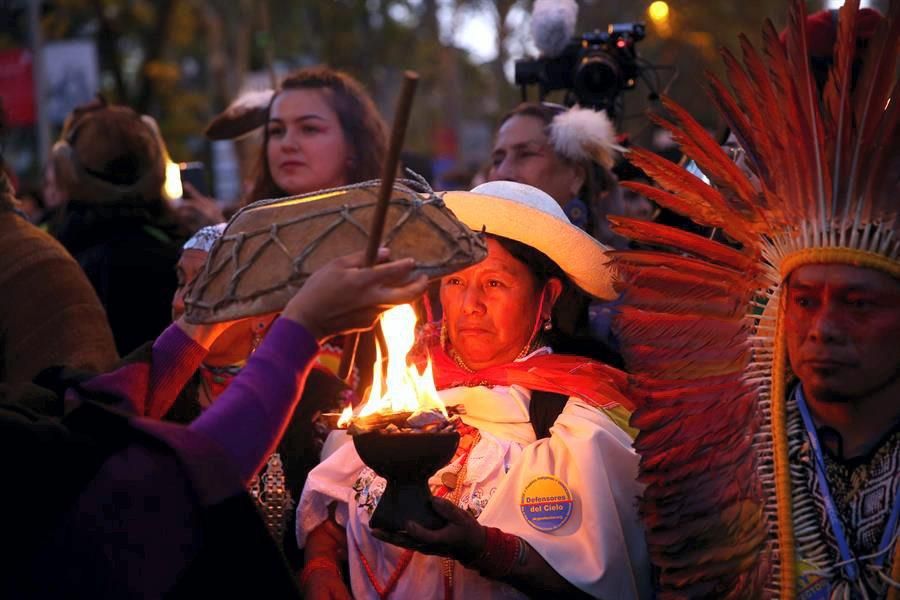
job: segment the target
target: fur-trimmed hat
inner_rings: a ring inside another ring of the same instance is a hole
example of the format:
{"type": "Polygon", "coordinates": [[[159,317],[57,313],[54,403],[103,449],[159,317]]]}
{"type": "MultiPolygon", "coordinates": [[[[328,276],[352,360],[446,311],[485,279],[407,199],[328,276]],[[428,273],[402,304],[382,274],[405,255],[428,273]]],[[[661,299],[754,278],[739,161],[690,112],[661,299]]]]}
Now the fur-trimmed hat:
{"type": "Polygon", "coordinates": [[[109,105],[101,97],[74,110],[67,118],[60,138],[53,147],[51,161],[60,184],[66,191],[71,201],[86,204],[107,204],[124,202],[131,204],[150,204],[160,201],[164,184],[167,153],[155,122],[151,117],[139,114],[129,107],[109,105]]]}

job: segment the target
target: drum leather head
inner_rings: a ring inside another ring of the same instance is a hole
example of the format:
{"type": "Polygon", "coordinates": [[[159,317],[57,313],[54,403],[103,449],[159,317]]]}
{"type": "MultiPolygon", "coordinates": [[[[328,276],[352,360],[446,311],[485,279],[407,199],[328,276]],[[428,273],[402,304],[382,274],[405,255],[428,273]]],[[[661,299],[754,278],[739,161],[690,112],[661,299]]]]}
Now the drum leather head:
{"type": "MultiPolygon", "coordinates": [[[[194,323],[213,323],[280,311],[312,272],[331,260],[366,248],[377,201],[379,182],[373,182],[294,197],[258,201],[239,211],[230,221],[222,236],[214,245],[203,269],[191,286],[185,300],[187,321],[194,323]]],[[[430,278],[438,278],[465,268],[484,259],[488,253],[483,234],[474,232],[456,218],[439,197],[430,192],[418,192],[398,183],[392,193],[381,244],[391,249],[391,259],[413,257],[416,263],[414,276],[424,273],[430,278]]]]}

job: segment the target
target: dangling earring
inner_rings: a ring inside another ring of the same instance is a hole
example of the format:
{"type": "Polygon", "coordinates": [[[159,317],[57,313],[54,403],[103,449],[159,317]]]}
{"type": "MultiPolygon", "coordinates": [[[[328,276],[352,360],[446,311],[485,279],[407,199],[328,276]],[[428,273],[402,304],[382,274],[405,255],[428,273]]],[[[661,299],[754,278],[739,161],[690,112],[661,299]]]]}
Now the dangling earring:
{"type": "Polygon", "coordinates": [[[542,327],[543,331],[545,332],[549,332],[553,329],[552,320],[548,318],[544,323],[542,327]]]}
{"type": "Polygon", "coordinates": [[[441,318],[440,336],[439,340],[441,349],[446,351],[447,349],[448,334],[446,320],[446,319],[441,318]]]}

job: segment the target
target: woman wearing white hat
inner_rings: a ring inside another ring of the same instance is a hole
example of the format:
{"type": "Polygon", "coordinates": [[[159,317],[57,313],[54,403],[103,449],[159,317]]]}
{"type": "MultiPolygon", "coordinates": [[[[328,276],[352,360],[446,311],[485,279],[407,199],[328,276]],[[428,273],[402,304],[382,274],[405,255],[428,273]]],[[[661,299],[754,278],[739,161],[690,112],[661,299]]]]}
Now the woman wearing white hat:
{"type": "Polygon", "coordinates": [[[460,446],[453,460],[430,480],[436,509],[449,524],[432,532],[409,522],[403,535],[370,529],[369,520],[386,483],[363,465],[352,444],[346,444],[310,473],[298,510],[298,542],[306,547],[306,565],[300,581],[308,597],[341,597],[351,592],[344,587],[339,561],[346,556],[354,598],[482,598],[571,593],[610,598],[646,598],[651,594],[646,546],[634,503],[641,490],[635,479],[638,463],[626,425],[631,404],[619,391],[625,374],[582,357],[553,354],[547,343],[554,329],[554,306],[565,285],[573,284],[593,296],[608,299],[615,295],[601,244],[570,223],[556,201],[540,190],[514,182],[491,182],[467,192],[447,192],[442,198],[458,217],[474,230],[487,230],[489,254],[485,261],[441,280],[441,297],[444,313],[440,335],[434,335],[428,348],[443,403],[465,407],[460,446]]]}

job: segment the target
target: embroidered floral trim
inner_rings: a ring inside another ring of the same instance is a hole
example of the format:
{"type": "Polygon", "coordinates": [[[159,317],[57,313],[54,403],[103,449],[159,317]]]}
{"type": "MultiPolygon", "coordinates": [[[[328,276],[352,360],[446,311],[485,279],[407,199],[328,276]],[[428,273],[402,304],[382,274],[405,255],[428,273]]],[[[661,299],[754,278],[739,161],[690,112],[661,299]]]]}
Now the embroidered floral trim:
{"type": "Polygon", "coordinates": [[[352,487],[358,507],[364,509],[371,518],[383,493],[386,486],[386,481],[378,476],[370,467],[364,467],[356,481],[352,487]]]}

